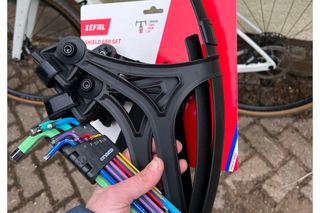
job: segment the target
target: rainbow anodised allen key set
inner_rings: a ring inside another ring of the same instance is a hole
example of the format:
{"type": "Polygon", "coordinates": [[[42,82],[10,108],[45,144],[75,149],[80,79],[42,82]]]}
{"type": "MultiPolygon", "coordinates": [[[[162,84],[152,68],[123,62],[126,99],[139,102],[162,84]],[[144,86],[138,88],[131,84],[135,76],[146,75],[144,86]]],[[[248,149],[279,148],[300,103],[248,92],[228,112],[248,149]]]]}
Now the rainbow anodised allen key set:
{"type": "MultiPolygon", "coordinates": [[[[56,152],[60,151],[92,184],[96,183],[100,186],[104,188],[131,177],[140,171],[120,152],[118,147],[106,136],[101,134],[90,124],[81,125],[75,118],[69,117],[56,120],[49,120],[42,123],[35,127],[30,129],[30,134],[11,155],[12,160],[18,161],[32,149],[40,141],[45,138],[53,147],[44,155],[44,160],[49,160],[56,152]]],[[[151,191],[134,201],[131,205],[130,212],[154,212],[158,213],[163,212],[172,212],[176,213],[180,212],[175,206],[169,202],[155,186],[151,191]]]]}

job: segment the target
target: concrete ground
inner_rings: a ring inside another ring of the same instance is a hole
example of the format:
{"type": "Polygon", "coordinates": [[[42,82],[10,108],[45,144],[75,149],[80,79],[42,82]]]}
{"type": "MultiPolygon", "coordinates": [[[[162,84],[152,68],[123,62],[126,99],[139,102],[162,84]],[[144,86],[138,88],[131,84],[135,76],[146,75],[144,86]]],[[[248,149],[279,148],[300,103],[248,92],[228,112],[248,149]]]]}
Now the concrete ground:
{"type": "MultiPolygon", "coordinates": [[[[214,208],[214,212],[238,213],[247,212],[257,212],[306,213],[312,212],[312,112],[306,112],[298,115],[276,118],[260,118],[239,116],[239,170],[233,174],[222,174],[219,189],[214,208]]],[[[46,143],[42,143],[23,160],[15,165],[8,157],[8,212],[38,212],[64,212],[80,202],[85,202],[90,196],[95,187],[87,182],[77,170],[59,154],[46,162],[42,159],[49,147],[46,143]]],[[[9,100],[8,109],[8,154],[13,151],[25,136],[28,129],[44,119],[45,113],[44,109],[22,104],[9,100]]]]}

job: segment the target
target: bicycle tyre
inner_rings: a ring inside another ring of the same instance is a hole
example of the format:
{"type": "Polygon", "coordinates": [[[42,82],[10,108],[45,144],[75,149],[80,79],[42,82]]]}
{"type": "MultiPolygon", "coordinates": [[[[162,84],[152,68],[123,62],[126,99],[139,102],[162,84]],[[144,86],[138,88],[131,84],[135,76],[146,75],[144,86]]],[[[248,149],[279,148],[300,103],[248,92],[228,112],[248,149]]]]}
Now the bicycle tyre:
{"type": "MultiPolygon", "coordinates": [[[[79,9],[80,9],[79,5],[74,2],[75,1],[52,0],[41,0],[41,2],[46,4],[58,13],[62,15],[64,19],[66,19],[71,26],[79,33],[80,23],[80,16],[79,9]]],[[[7,91],[7,95],[10,99],[27,104],[35,105],[38,106],[42,106],[45,99],[49,97],[50,96],[45,96],[37,94],[31,94],[23,91],[19,91],[19,90],[15,88],[11,88],[8,83],[7,91]]],[[[10,57],[11,52],[8,52],[8,57],[10,57]]],[[[33,71],[32,75],[36,75],[33,71]]],[[[10,72],[9,68],[8,67],[8,72],[10,72]]],[[[8,32],[9,34],[9,30],[8,28],[8,32]]],[[[30,57],[32,56],[27,56],[30,57]]],[[[9,65],[9,60],[8,63],[9,65]]],[[[9,73],[8,76],[9,78],[9,73]]]]}
{"type": "Polygon", "coordinates": [[[238,109],[239,114],[250,116],[265,117],[273,117],[290,115],[295,114],[311,109],[313,104],[311,101],[310,103],[306,104],[296,107],[284,110],[278,111],[263,111],[265,112],[259,111],[245,110],[241,108],[238,109]]]}
{"type": "MultiPolygon", "coordinates": [[[[302,1],[297,3],[293,0],[288,0],[280,2],[275,0],[271,1],[259,0],[261,1],[241,0],[237,0],[238,12],[261,29],[260,40],[255,38],[254,36],[258,37],[259,35],[252,36],[253,32],[245,27],[238,19],[238,27],[262,47],[268,47],[268,45],[277,45],[288,51],[291,57],[296,60],[290,51],[294,51],[300,47],[293,46],[301,43],[301,49],[307,52],[308,57],[304,58],[307,76],[303,76],[301,71],[305,71],[298,67],[298,63],[290,58],[291,61],[294,61],[293,66],[289,67],[289,71],[284,78],[297,78],[292,81],[298,82],[298,77],[301,82],[306,83],[300,85],[308,85],[306,90],[298,88],[298,83],[294,89],[298,97],[303,93],[299,98],[290,100],[289,94],[281,92],[279,93],[289,97],[276,97],[275,100],[280,100],[279,103],[267,104],[263,101],[254,103],[251,99],[255,97],[263,99],[268,99],[268,97],[256,95],[250,96],[243,91],[251,91],[246,89],[246,85],[242,86],[243,75],[255,75],[250,73],[246,74],[239,74],[239,94],[238,109],[239,113],[252,116],[280,116],[298,113],[312,108],[312,37],[312,11],[312,1],[302,1]],[[287,98],[289,102],[284,102],[281,98],[287,98]],[[295,73],[296,70],[300,71],[301,75],[295,73]],[[282,14],[278,13],[282,10],[282,14]],[[269,43],[273,39],[273,43],[269,43]],[[284,38],[286,40],[280,40],[284,38]]],[[[282,90],[290,89],[290,84],[284,84],[283,88],[277,87],[282,90]]],[[[277,96],[277,90],[270,90],[270,96],[277,96]]],[[[252,92],[258,94],[257,89],[252,89],[252,92]]],[[[238,41],[238,46],[240,46],[238,41]]]]}

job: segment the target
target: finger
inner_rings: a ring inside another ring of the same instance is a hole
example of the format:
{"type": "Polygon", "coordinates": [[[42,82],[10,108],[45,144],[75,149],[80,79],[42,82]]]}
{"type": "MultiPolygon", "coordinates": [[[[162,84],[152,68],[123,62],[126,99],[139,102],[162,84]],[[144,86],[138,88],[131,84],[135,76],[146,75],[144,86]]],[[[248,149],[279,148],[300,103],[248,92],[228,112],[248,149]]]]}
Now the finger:
{"type": "Polygon", "coordinates": [[[131,161],[130,154],[128,149],[129,148],[125,149],[122,153],[129,161],[131,161]]]}
{"type": "Polygon", "coordinates": [[[146,168],[136,175],[124,181],[120,182],[115,185],[111,186],[113,188],[108,191],[112,190],[113,193],[118,196],[119,202],[123,202],[128,204],[128,205],[135,199],[136,199],[145,194],[153,188],[159,181],[162,175],[164,167],[163,161],[160,158],[156,157],[146,166],[146,168]]]}
{"type": "Polygon", "coordinates": [[[188,166],[187,161],[184,159],[180,159],[179,162],[180,172],[181,174],[185,172],[187,170],[188,166]]]}
{"type": "MultiPolygon", "coordinates": [[[[179,159],[179,164],[180,172],[181,174],[185,172],[187,170],[188,166],[188,164],[186,160],[184,159],[179,159]]],[[[155,154],[154,153],[153,158],[157,157],[157,154],[155,154]]]]}
{"type": "MultiPolygon", "coordinates": [[[[125,149],[122,153],[129,161],[131,161],[130,154],[128,149],[129,148],[125,149]]],[[[152,139],[152,153],[155,153],[156,151],[156,147],[154,139],[152,139]]]]}
{"type": "MultiPolygon", "coordinates": [[[[178,140],[176,140],[177,153],[180,153],[182,151],[183,147],[182,143],[178,140]]],[[[152,140],[152,153],[156,153],[156,146],[154,138],[152,140]]]]}
{"type": "Polygon", "coordinates": [[[156,139],[152,138],[152,153],[156,153],[156,145],[155,140],[156,139]]]}
{"type": "Polygon", "coordinates": [[[105,189],[99,186],[96,186],[94,192],[94,193],[98,193],[98,194],[102,193],[105,189]]]}
{"type": "MultiPolygon", "coordinates": [[[[182,151],[183,147],[182,143],[178,140],[176,140],[177,152],[178,153],[180,153],[182,151]]],[[[131,161],[130,154],[129,155],[129,150],[127,149],[125,149],[122,154],[130,161],[131,161]]],[[[152,153],[156,153],[156,147],[154,139],[152,139],[152,153]]]]}
{"type": "MultiPolygon", "coordinates": [[[[179,162],[180,172],[181,174],[185,172],[187,170],[188,166],[187,161],[184,159],[180,159],[179,162]]],[[[130,161],[130,157],[128,149],[126,149],[125,151],[124,149],[123,155],[125,155],[130,161]]],[[[153,158],[158,156],[155,154],[154,153],[153,158]]],[[[179,148],[178,144],[177,142],[177,148],[178,146],[179,148]]],[[[181,148],[182,150],[182,146],[181,144],[181,148]]],[[[181,142],[177,141],[178,142],[180,143],[181,142]]]]}
{"type": "Polygon", "coordinates": [[[182,151],[183,147],[182,143],[180,141],[176,140],[177,149],[177,153],[180,153],[182,151]]]}

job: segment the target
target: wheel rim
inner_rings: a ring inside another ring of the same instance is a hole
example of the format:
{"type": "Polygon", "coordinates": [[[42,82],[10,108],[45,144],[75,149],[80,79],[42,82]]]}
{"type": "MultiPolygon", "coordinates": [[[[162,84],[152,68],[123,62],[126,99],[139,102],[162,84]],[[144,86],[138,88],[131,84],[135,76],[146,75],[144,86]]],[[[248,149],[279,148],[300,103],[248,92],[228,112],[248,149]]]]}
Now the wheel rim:
{"type": "MultiPolygon", "coordinates": [[[[24,52],[22,56],[22,60],[15,62],[11,59],[12,44],[14,20],[15,20],[15,2],[8,1],[8,6],[8,59],[7,58],[8,65],[8,93],[19,98],[18,100],[28,99],[42,102],[45,97],[54,95],[55,91],[46,87],[35,74],[35,70],[37,66],[32,57],[24,52]]],[[[80,25],[68,15],[63,13],[58,7],[49,1],[40,1],[37,17],[38,22],[36,22],[32,37],[32,45],[34,49],[39,49],[44,48],[56,42],[67,35],[79,35],[77,26],[80,25]]]]}

